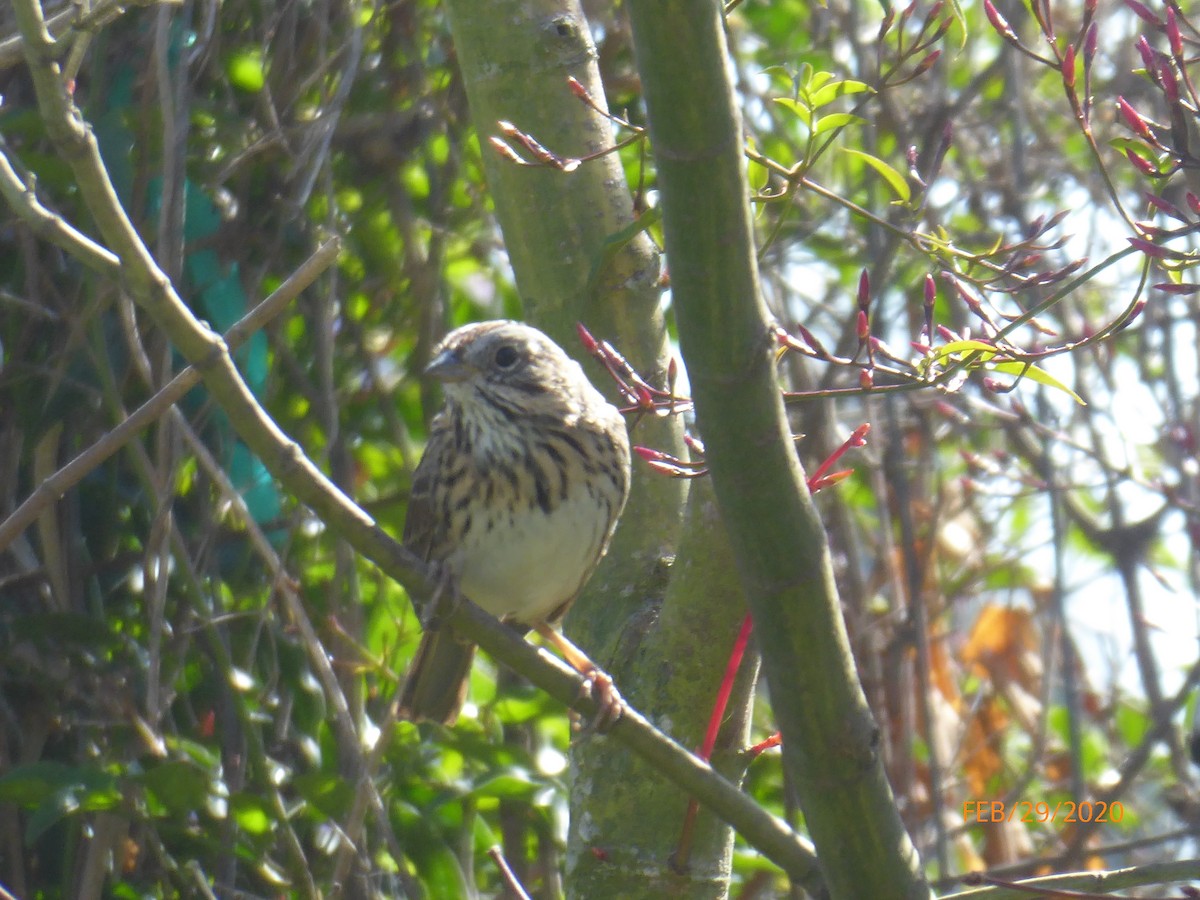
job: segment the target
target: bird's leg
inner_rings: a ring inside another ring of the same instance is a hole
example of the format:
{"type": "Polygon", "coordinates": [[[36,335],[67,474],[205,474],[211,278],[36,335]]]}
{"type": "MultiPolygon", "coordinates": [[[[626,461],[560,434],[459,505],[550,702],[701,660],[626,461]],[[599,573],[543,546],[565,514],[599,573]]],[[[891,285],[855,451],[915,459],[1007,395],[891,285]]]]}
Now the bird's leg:
{"type": "Polygon", "coordinates": [[[624,711],[625,705],[611,677],[600,669],[585,653],[556,629],[545,623],[539,623],[533,627],[543,638],[554,646],[568,663],[585,678],[581,695],[591,697],[597,703],[597,712],[588,727],[593,728],[600,733],[606,733],[620,718],[624,711]]]}
{"type": "Polygon", "coordinates": [[[445,620],[458,608],[462,599],[453,574],[449,566],[442,562],[432,562],[434,587],[432,592],[419,611],[419,618],[422,628],[427,631],[434,631],[440,628],[445,620]]]}

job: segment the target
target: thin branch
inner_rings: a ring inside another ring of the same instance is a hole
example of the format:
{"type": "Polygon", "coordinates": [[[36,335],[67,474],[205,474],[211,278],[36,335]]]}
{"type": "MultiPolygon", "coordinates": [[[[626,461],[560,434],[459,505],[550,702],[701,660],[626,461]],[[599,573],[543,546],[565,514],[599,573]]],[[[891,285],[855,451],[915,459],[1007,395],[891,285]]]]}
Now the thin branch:
{"type": "Polygon", "coordinates": [[[1189,859],[1156,863],[1147,865],[1106,871],[1046,876],[1013,883],[1021,887],[989,886],[942,896],[942,900],[1026,900],[1038,896],[1046,896],[1048,892],[1079,890],[1088,891],[1090,896],[1098,896],[1120,890],[1147,885],[1160,885],[1180,881],[1189,881],[1200,878],[1200,860],[1189,859]],[[1046,893],[1039,892],[1038,887],[1046,893]]]}
{"type": "Polygon", "coordinates": [[[120,268],[120,261],[114,254],[69,224],[60,216],[42,205],[37,196],[33,176],[19,174],[8,156],[6,143],[0,137],[0,192],[15,214],[28,225],[34,233],[61,248],[89,268],[104,274],[115,275],[120,268]]]}
{"type": "MultiPolygon", "coordinates": [[[[124,421],[52,475],[41,482],[36,490],[0,524],[0,550],[6,548],[23,530],[31,525],[46,506],[57,501],[71,488],[149,425],[160,417],[203,379],[197,366],[187,366],[124,421]]],[[[334,237],[323,245],[267,298],[231,327],[224,337],[229,350],[235,349],[286,307],[334,261],[340,246],[340,239],[334,237]]]]}
{"type": "MultiPolygon", "coordinates": [[[[46,27],[53,32],[63,32],[56,44],[64,50],[74,37],[92,33],[125,13],[130,7],[162,5],[182,6],[183,0],[94,0],[87,12],[82,4],[73,3],[67,8],[46,19],[46,27]]],[[[21,63],[23,57],[20,34],[0,39],[0,72],[21,63]]]]}

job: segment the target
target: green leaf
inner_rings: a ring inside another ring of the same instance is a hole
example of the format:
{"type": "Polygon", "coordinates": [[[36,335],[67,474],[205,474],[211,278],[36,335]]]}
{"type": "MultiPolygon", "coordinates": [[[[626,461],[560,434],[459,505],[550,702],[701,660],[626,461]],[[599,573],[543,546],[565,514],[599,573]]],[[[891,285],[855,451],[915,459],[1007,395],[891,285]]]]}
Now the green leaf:
{"type": "Polygon", "coordinates": [[[1114,714],[1114,720],[1118,731],[1127,747],[1134,747],[1140,744],[1150,728],[1151,723],[1145,711],[1138,709],[1127,703],[1117,704],[1114,714]]]}
{"type": "Polygon", "coordinates": [[[611,262],[616,258],[617,254],[641,232],[651,229],[661,221],[662,213],[658,207],[652,207],[643,212],[633,221],[614,233],[606,237],[600,254],[593,260],[585,290],[586,296],[590,296],[600,287],[600,279],[611,262]]]}
{"type": "Polygon", "coordinates": [[[904,176],[890,165],[876,157],[861,151],[849,148],[842,148],[843,152],[861,159],[873,168],[885,179],[901,201],[907,203],[911,198],[911,191],[904,176]]]}
{"type": "Polygon", "coordinates": [[[187,760],[172,760],[151,767],[136,777],[165,809],[174,813],[188,813],[205,805],[210,792],[210,775],[192,762],[187,760]]]}
{"type": "Polygon", "coordinates": [[[314,809],[331,819],[335,820],[344,815],[352,803],[354,792],[350,784],[337,773],[309,772],[300,774],[293,779],[292,783],[298,794],[314,809]]]}
{"type": "Polygon", "coordinates": [[[234,819],[240,827],[248,833],[254,835],[262,835],[270,832],[274,825],[272,816],[264,801],[259,797],[246,793],[240,793],[230,796],[229,807],[234,819]]]}
{"type": "Polygon", "coordinates": [[[863,82],[852,80],[843,80],[830,83],[808,94],[807,98],[811,107],[815,109],[828,104],[842,96],[867,92],[874,92],[873,88],[863,82]]]}
{"type": "Polygon", "coordinates": [[[27,822],[25,832],[25,841],[28,846],[32,846],[50,829],[61,821],[79,810],[78,800],[73,790],[63,789],[50,797],[34,809],[27,822]]]}
{"type": "Polygon", "coordinates": [[[1065,392],[1075,400],[1080,406],[1087,406],[1086,402],[1074,391],[1044,370],[1031,364],[1015,361],[1003,361],[992,364],[995,370],[1023,378],[1027,378],[1039,384],[1065,392]]]}
{"type": "Polygon", "coordinates": [[[1140,140],[1123,136],[1119,136],[1110,139],[1107,143],[1114,149],[1121,153],[1129,152],[1152,164],[1156,167],[1161,168],[1163,159],[1140,140]]]}
{"type": "Polygon", "coordinates": [[[960,0],[950,0],[949,4],[953,20],[958,27],[960,38],[958,47],[959,51],[965,48],[968,37],[968,30],[966,17],[961,5],[960,0]]]}
{"type": "Polygon", "coordinates": [[[525,770],[514,767],[495,775],[487,777],[472,788],[468,794],[479,797],[512,798],[528,798],[544,787],[544,783],[535,782],[525,770]]]}
{"type": "Polygon", "coordinates": [[[940,361],[971,352],[976,352],[980,353],[979,362],[985,362],[997,355],[997,348],[992,344],[978,340],[961,340],[948,343],[934,348],[934,361],[940,361]]]}
{"type": "Polygon", "coordinates": [[[789,110],[799,117],[805,125],[811,127],[812,117],[812,112],[803,102],[789,98],[774,98],[774,102],[789,110]]]}
{"type": "Polygon", "coordinates": [[[236,52],[231,56],[227,64],[227,72],[231,83],[234,87],[250,93],[259,93],[265,85],[265,69],[261,51],[257,48],[247,48],[236,52]]]}
{"type": "MultiPolygon", "coordinates": [[[[834,73],[826,71],[812,71],[810,66],[811,74],[801,80],[802,90],[809,96],[823,87],[836,78],[834,73]]],[[[805,74],[803,69],[801,74],[805,74]]]]}
{"type": "Polygon", "coordinates": [[[115,787],[115,779],[109,773],[90,767],[72,766],[52,761],[42,761],[14,768],[0,779],[0,800],[27,806],[32,806],[65,789],[77,792],[103,792],[115,787]]]}
{"type": "Polygon", "coordinates": [[[865,123],[864,119],[853,114],[847,113],[832,113],[821,117],[812,132],[816,135],[822,134],[851,124],[865,123]]]}
{"type": "Polygon", "coordinates": [[[107,772],[92,767],[70,766],[49,760],[15,768],[0,779],[0,801],[14,802],[32,810],[26,825],[25,836],[27,844],[32,844],[63,819],[75,813],[111,809],[122,803],[122,795],[116,778],[107,772]]]}
{"type": "Polygon", "coordinates": [[[414,855],[414,862],[423,885],[431,897],[462,897],[469,896],[468,880],[454,851],[444,843],[432,848],[424,848],[424,852],[418,856],[414,855]]]}

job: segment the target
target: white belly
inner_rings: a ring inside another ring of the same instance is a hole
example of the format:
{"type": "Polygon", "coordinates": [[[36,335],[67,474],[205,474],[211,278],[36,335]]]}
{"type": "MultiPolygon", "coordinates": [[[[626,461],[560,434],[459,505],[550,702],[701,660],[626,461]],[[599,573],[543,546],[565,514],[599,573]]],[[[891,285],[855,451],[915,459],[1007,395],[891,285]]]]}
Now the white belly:
{"type": "Polygon", "coordinates": [[[548,514],[536,507],[494,520],[490,529],[482,519],[474,522],[460,549],[447,559],[464,596],[494,615],[530,624],[543,620],[564,603],[574,598],[592,569],[605,538],[606,514],[587,493],[567,498],[548,514]]]}

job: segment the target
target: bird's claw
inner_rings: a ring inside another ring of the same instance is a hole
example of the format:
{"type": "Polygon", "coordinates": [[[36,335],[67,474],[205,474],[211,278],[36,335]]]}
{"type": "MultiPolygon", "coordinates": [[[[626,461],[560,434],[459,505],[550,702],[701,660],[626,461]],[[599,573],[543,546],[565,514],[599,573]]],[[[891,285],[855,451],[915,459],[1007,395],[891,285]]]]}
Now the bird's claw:
{"type": "Polygon", "coordinates": [[[595,668],[584,674],[584,680],[580,690],[580,699],[591,699],[596,705],[595,712],[580,730],[581,734],[591,733],[606,734],[623,715],[626,705],[611,677],[607,673],[595,668]]]}

